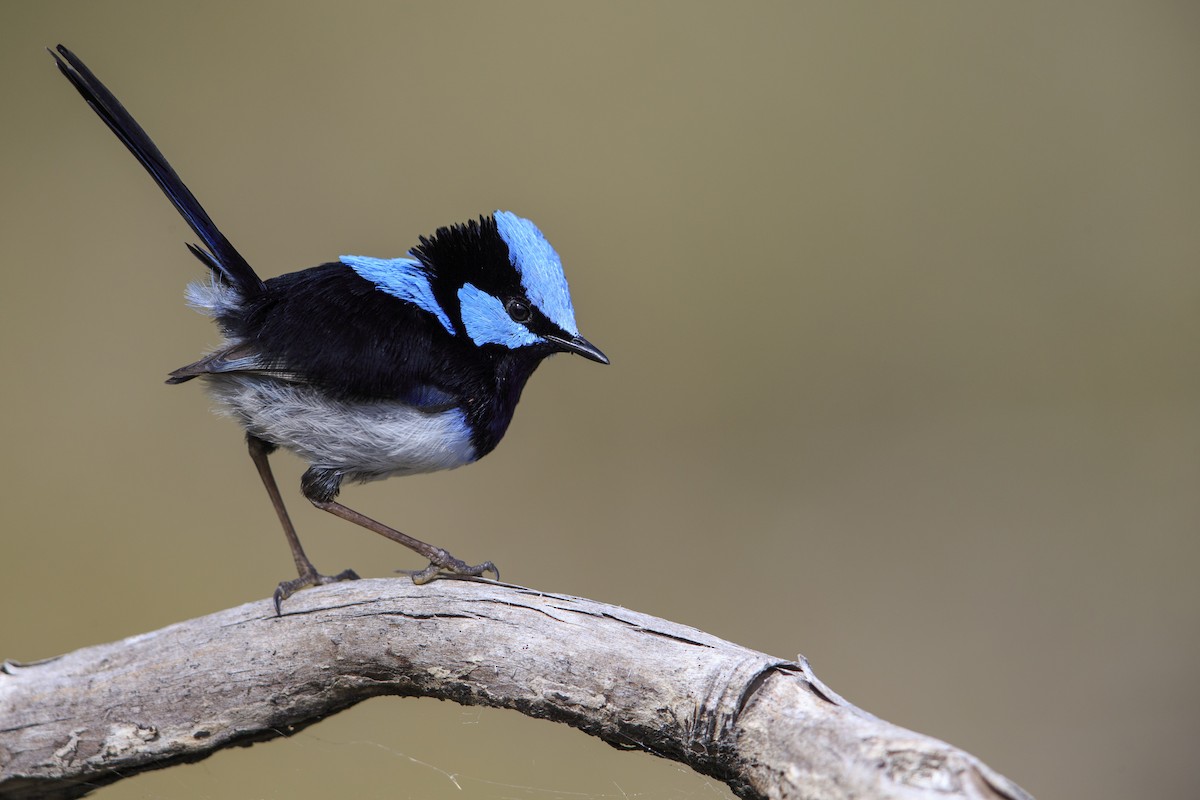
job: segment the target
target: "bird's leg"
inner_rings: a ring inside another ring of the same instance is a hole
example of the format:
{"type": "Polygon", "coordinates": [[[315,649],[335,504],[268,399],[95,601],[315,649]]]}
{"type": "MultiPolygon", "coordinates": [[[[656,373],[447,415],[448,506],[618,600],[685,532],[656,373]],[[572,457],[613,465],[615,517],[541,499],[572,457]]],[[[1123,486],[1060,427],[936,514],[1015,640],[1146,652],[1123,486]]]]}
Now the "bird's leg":
{"type": "Polygon", "coordinates": [[[428,559],[430,563],[428,567],[411,575],[413,582],[419,585],[429,582],[440,572],[477,577],[489,571],[499,580],[499,573],[492,561],[486,561],[478,565],[470,565],[441,548],[436,547],[383,524],[339,503],[335,499],[340,489],[341,475],[333,471],[310,468],[302,477],[302,492],[314,506],[365,528],[403,545],[428,559]]]}
{"type": "Polygon", "coordinates": [[[269,463],[269,454],[276,448],[272,444],[248,433],[247,438],[249,452],[281,523],[295,562],[299,577],[279,584],[273,596],[277,616],[281,615],[281,602],[301,588],[313,585],[320,585],[345,580],[356,580],[359,576],[352,570],[348,569],[334,576],[326,576],[319,573],[304,552],[284,504],[269,463]]]}

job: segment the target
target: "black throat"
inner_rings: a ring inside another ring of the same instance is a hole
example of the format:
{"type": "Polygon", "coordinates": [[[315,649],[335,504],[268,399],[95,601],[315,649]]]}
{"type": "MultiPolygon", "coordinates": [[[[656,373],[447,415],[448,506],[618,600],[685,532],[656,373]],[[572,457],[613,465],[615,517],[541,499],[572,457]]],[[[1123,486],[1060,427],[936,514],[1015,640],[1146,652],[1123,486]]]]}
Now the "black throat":
{"type": "Polygon", "coordinates": [[[493,450],[506,433],[526,383],[542,360],[551,353],[546,350],[524,350],[520,351],[508,351],[498,352],[494,361],[493,374],[494,382],[490,391],[483,391],[466,404],[467,415],[473,431],[473,441],[479,458],[493,450]]]}

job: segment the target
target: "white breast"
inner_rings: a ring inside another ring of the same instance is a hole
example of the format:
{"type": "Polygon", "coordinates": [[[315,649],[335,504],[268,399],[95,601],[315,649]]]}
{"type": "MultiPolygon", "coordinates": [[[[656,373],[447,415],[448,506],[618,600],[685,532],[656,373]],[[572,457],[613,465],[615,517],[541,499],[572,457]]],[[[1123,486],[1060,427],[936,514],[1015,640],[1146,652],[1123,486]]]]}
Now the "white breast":
{"type": "Polygon", "coordinates": [[[456,468],[477,459],[466,418],[461,410],[424,411],[393,402],[346,402],[320,397],[312,387],[246,374],[207,375],[209,390],[224,411],[238,420],[251,434],[297,453],[314,467],[338,471],[355,480],[371,480],[397,474],[411,474],[456,468]]]}

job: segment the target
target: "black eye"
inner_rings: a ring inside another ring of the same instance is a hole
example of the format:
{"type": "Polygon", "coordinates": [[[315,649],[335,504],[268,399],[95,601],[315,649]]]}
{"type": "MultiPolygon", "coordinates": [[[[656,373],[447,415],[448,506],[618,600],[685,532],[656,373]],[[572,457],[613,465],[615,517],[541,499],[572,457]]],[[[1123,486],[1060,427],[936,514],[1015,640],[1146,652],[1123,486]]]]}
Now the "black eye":
{"type": "Polygon", "coordinates": [[[521,323],[528,322],[532,315],[531,310],[528,304],[517,298],[509,298],[505,304],[505,308],[511,319],[516,322],[521,323]]]}

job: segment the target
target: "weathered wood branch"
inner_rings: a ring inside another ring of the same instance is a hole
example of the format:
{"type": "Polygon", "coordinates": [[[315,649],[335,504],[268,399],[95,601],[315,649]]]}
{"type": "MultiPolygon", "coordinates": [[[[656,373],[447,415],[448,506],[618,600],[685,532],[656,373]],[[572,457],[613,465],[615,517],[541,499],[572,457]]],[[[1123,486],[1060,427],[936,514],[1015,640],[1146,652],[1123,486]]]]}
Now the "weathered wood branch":
{"type": "Polygon", "coordinates": [[[289,734],[375,695],[423,696],[514,709],[530,716],[566,723],[620,748],[643,749],[723,781],[745,798],[1028,798],[1027,794],[974,757],[943,742],[894,726],[848,703],[821,683],[802,659],[795,663],[751,651],[694,629],[610,605],[502,584],[445,580],[420,588],[403,578],[342,583],[303,591],[287,601],[281,619],[265,599],[159,630],[30,664],[6,662],[0,672],[0,798],[70,798],[142,771],[205,758],[220,749],[289,734]]]}

